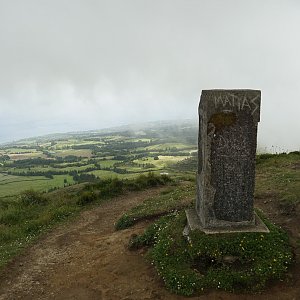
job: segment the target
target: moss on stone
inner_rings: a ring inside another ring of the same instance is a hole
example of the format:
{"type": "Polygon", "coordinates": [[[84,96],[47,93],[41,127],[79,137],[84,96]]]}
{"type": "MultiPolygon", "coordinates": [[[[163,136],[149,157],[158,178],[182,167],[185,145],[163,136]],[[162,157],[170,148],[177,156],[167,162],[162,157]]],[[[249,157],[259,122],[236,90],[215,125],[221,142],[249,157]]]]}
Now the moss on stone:
{"type": "Polygon", "coordinates": [[[215,130],[218,131],[224,128],[235,124],[237,120],[237,117],[235,113],[231,112],[225,113],[226,112],[221,112],[212,115],[209,121],[209,123],[211,123],[215,126],[215,130]]]}

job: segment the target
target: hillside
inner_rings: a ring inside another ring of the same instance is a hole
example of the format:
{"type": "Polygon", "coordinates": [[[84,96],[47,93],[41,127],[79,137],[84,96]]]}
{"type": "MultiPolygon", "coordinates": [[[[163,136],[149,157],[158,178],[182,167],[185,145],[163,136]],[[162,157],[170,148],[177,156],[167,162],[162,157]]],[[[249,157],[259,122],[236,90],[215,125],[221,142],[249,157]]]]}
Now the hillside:
{"type": "MultiPolygon", "coordinates": [[[[193,204],[195,196],[195,175],[197,164],[196,128],[186,123],[177,126],[166,124],[136,131],[121,131],[101,133],[87,133],[48,140],[44,138],[23,141],[1,147],[0,208],[0,299],[184,299],[167,291],[154,269],[145,258],[149,245],[136,251],[129,250],[131,241],[162,216],[171,213],[176,213],[193,204]],[[116,228],[125,230],[115,231],[116,228]]],[[[270,282],[266,290],[258,299],[273,297],[280,299],[296,299],[300,293],[300,240],[299,236],[300,168],[300,152],[257,155],[255,203],[271,221],[286,230],[293,250],[295,263],[289,268],[286,276],[280,281],[270,282]]],[[[237,296],[221,291],[208,291],[205,295],[193,299],[253,299],[253,295],[242,294],[237,296]]]]}
{"type": "Polygon", "coordinates": [[[300,293],[300,282],[299,211],[298,201],[292,201],[293,197],[299,197],[299,154],[284,155],[259,158],[257,177],[256,207],[261,208],[270,219],[287,230],[294,250],[296,263],[288,272],[287,277],[280,281],[273,281],[262,294],[233,294],[222,291],[211,291],[199,296],[186,298],[182,296],[172,294],[166,290],[161,279],[157,275],[155,270],[146,258],[147,247],[134,252],[128,248],[130,239],[143,232],[153,221],[153,216],[163,212],[173,211],[175,207],[190,205],[194,200],[195,187],[193,183],[183,182],[174,186],[150,188],[145,191],[128,193],[104,202],[98,203],[82,213],[74,220],[52,230],[10,263],[1,271],[0,299],[137,299],[241,299],[281,299],[285,300],[296,299],[300,293]],[[140,216],[135,225],[120,231],[115,231],[115,224],[122,219],[123,213],[134,216],[140,216]],[[285,188],[278,186],[279,178],[286,177],[285,188]],[[292,195],[287,207],[284,195],[292,195]],[[291,204],[295,208],[290,210],[291,204]],[[280,170],[281,176],[277,174],[280,170]]]}
{"type": "Polygon", "coordinates": [[[169,166],[192,156],[197,148],[197,130],[196,123],[189,121],[183,122],[164,122],[150,123],[134,126],[126,126],[98,131],[94,131],[51,135],[23,140],[0,147],[0,199],[14,196],[24,190],[32,188],[38,191],[44,192],[78,183],[113,177],[126,178],[131,178],[143,173],[149,172],[178,174],[178,171],[174,170],[169,166]]]}

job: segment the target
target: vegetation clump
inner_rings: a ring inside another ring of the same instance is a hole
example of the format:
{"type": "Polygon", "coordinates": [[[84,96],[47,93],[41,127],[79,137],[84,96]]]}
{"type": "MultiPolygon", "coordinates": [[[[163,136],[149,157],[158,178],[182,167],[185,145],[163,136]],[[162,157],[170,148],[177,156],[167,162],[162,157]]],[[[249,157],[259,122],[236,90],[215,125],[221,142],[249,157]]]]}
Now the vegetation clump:
{"type": "Polygon", "coordinates": [[[269,228],[270,233],[240,233],[207,235],[199,231],[193,231],[187,239],[182,234],[186,221],[185,213],[181,212],[161,218],[158,222],[148,227],[143,235],[134,237],[130,242],[130,248],[134,249],[144,246],[153,246],[148,255],[169,290],[175,293],[188,296],[202,292],[211,288],[237,292],[254,292],[261,291],[270,280],[283,278],[293,258],[287,235],[284,231],[261,216],[269,228]]]}
{"type": "Polygon", "coordinates": [[[87,190],[97,190],[100,197],[104,198],[113,197],[124,193],[128,191],[139,191],[148,188],[167,184],[173,182],[173,181],[169,176],[165,175],[156,175],[150,171],[147,175],[141,174],[137,178],[133,179],[128,179],[110,178],[98,181],[97,183],[91,184],[86,187],[87,190]]]}
{"type": "Polygon", "coordinates": [[[20,196],[20,203],[24,206],[43,205],[44,205],[47,203],[47,199],[40,193],[31,189],[30,190],[26,190],[21,193],[20,196]]]}
{"type": "Polygon", "coordinates": [[[93,202],[97,199],[97,195],[94,192],[90,191],[84,191],[79,197],[76,203],[79,205],[83,206],[89,204],[93,202]]]}

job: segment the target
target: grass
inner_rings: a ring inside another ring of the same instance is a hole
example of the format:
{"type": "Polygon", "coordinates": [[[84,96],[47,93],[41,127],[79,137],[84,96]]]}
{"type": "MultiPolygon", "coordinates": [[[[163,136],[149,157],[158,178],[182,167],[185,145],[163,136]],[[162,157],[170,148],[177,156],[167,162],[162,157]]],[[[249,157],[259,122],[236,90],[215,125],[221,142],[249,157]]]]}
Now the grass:
{"type": "Polygon", "coordinates": [[[161,143],[163,144],[154,145],[146,147],[147,150],[162,150],[176,148],[179,150],[183,150],[188,149],[195,148],[194,146],[188,145],[181,143],[161,143]]]}
{"type": "Polygon", "coordinates": [[[124,165],[119,168],[121,168],[125,169],[129,172],[133,173],[150,172],[157,171],[160,169],[153,167],[146,168],[140,167],[132,166],[124,164],[124,165]]]}
{"type": "Polygon", "coordinates": [[[107,159],[109,160],[98,160],[97,162],[100,164],[101,168],[109,167],[113,167],[114,164],[122,162],[118,160],[111,160],[107,159]]]}
{"type": "Polygon", "coordinates": [[[177,170],[181,172],[189,172],[194,174],[196,172],[197,168],[197,162],[198,160],[196,156],[191,156],[193,157],[186,158],[183,160],[179,161],[171,167],[173,168],[171,169],[177,170]]]}
{"type": "MultiPolygon", "coordinates": [[[[23,173],[23,172],[25,173],[29,171],[38,172],[44,172],[55,171],[53,172],[60,170],[67,172],[76,171],[83,171],[87,169],[88,168],[94,167],[94,164],[87,164],[80,166],[70,166],[64,167],[62,163],[61,166],[61,168],[55,168],[48,166],[38,166],[30,167],[30,171],[28,168],[11,168],[12,171],[23,173]]],[[[56,165],[59,166],[59,165],[60,164],[56,165]]]]}
{"type": "Polygon", "coordinates": [[[37,152],[37,150],[35,149],[19,148],[15,148],[11,147],[13,148],[9,148],[2,152],[9,154],[13,154],[26,153],[30,153],[37,152]]]}
{"type": "Polygon", "coordinates": [[[55,224],[65,219],[79,211],[80,207],[67,202],[67,199],[62,198],[58,198],[54,201],[50,201],[50,199],[35,191],[31,190],[23,193],[14,201],[1,208],[0,217],[0,267],[4,266],[12,257],[19,253],[22,249],[36,238],[41,233],[48,229],[55,224]]]}
{"type": "MultiPolygon", "coordinates": [[[[56,224],[77,215],[81,210],[92,204],[97,205],[107,199],[130,191],[143,189],[152,186],[172,183],[154,174],[165,171],[177,178],[190,176],[191,183],[180,187],[171,186],[159,196],[148,199],[122,216],[116,225],[117,230],[126,228],[142,220],[156,218],[163,215],[159,220],[149,227],[143,235],[136,237],[131,241],[131,247],[149,246],[154,247],[149,256],[170,290],[177,293],[187,295],[211,288],[230,290],[260,290],[269,279],[282,277],[291,259],[290,252],[285,233],[271,224],[271,236],[260,235],[240,236],[233,236],[227,241],[221,235],[210,240],[198,233],[192,234],[189,242],[182,237],[182,231],[185,220],[184,213],[177,213],[182,207],[189,206],[195,197],[194,181],[197,164],[197,157],[175,156],[166,156],[160,155],[158,160],[154,160],[153,156],[173,149],[187,153],[196,147],[182,143],[172,143],[168,132],[157,135],[148,134],[137,138],[119,133],[96,137],[86,136],[95,140],[84,141],[83,137],[57,140],[54,145],[47,140],[36,149],[16,149],[10,148],[11,152],[24,152],[20,154],[13,154],[16,159],[28,158],[42,155],[41,150],[54,150],[57,156],[74,155],[84,157],[79,161],[86,166],[78,167],[69,165],[65,170],[78,169],[85,169],[92,154],[90,149],[71,150],[73,145],[105,144],[111,146],[112,153],[97,151],[94,155],[101,167],[111,167],[113,163],[118,162],[129,171],[137,173],[127,174],[118,174],[112,171],[100,170],[88,172],[100,177],[100,183],[76,185],[46,194],[39,193],[54,187],[63,187],[65,177],[69,183],[73,183],[72,178],[66,175],[57,175],[52,179],[37,177],[0,176],[0,266],[4,265],[7,261],[42,233],[56,224]],[[123,150],[118,150],[119,143],[124,141],[153,140],[156,136],[160,136],[159,145],[123,150]],[[154,164],[156,171],[151,175],[140,175],[143,170],[129,163],[136,157],[140,159],[133,161],[142,164],[154,164]],[[29,193],[18,196],[14,195],[27,189],[35,189],[29,193]],[[124,161],[111,160],[119,155],[124,156],[124,161]],[[100,158],[108,159],[102,162],[100,158]],[[279,249],[275,254],[274,248],[279,249]],[[244,273],[239,272],[243,267],[244,273]],[[262,244],[262,249],[257,247],[262,244]],[[231,263],[227,262],[230,257],[231,263]]],[[[274,155],[262,154],[257,157],[255,198],[272,198],[274,205],[279,205],[283,214],[294,214],[300,199],[300,154],[296,153],[274,155]]],[[[10,170],[9,161],[7,166],[1,166],[1,170],[10,170]]],[[[32,145],[23,144],[34,148],[38,144],[35,140],[32,145]]]]}
{"type": "Polygon", "coordinates": [[[88,157],[88,158],[92,156],[92,151],[88,149],[77,150],[73,149],[70,149],[66,150],[62,150],[56,151],[55,156],[60,157],[64,157],[72,155],[74,156],[83,157],[88,157]]]}
{"type": "Polygon", "coordinates": [[[42,194],[33,190],[28,190],[9,200],[0,200],[0,267],[4,266],[10,259],[16,255],[26,246],[51,227],[76,215],[83,209],[91,204],[99,205],[102,202],[124,193],[145,189],[152,186],[165,185],[171,183],[171,179],[166,176],[157,176],[150,173],[131,180],[123,180],[115,178],[106,179],[93,184],[85,184],[72,186],[46,194],[42,194]]]}
{"type": "Polygon", "coordinates": [[[295,153],[285,154],[262,154],[257,157],[256,178],[256,189],[255,194],[256,198],[273,198],[281,207],[284,213],[285,209],[287,213],[292,212],[294,207],[300,202],[300,153],[296,152],[295,153]]]}
{"type": "Polygon", "coordinates": [[[45,155],[42,154],[42,152],[33,152],[31,153],[22,153],[18,154],[14,153],[9,154],[10,158],[13,160],[19,160],[35,158],[42,157],[40,158],[45,158],[45,155]]]}
{"type": "Polygon", "coordinates": [[[17,180],[20,178],[17,176],[9,175],[5,173],[0,173],[0,184],[6,182],[14,182],[12,181],[17,180]]]}
{"type": "MultiPolygon", "coordinates": [[[[150,219],[162,215],[156,222],[148,227],[142,235],[132,237],[129,243],[129,249],[136,249],[142,247],[150,247],[148,256],[169,290],[175,293],[188,296],[201,293],[213,289],[218,289],[235,292],[260,292],[273,280],[284,279],[289,266],[293,263],[293,256],[287,235],[283,230],[266,219],[261,212],[257,212],[268,227],[271,233],[245,233],[206,235],[198,231],[191,232],[188,239],[184,238],[182,233],[186,223],[186,218],[183,211],[179,212],[175,209],[175,201],[169,206],[164,202],[172,201],[171,192],[160,196],[156,199],[148,200],[123,215],[116,225],[117,229],[126,228],[143,219],[150,219]]],[[[277,155],[267,155],[257,158],[256,179],[256,197],[266,199],[271,196],[274,205],[280,205],[283,214],[294,214],[296,205],[300,202],[300,174],[299,170],[300,162],[300,157],[298,153],[277,155]]],[[[179,198],[182,191],[178,191],[179,198]]],[[[193,184],[190,189],[194,189],[193,184]]]]}
{"type": "Polygon", "coordinates": [[[182,295],[190,296],[212,289],[219,289],[236,292],[257,292],[263,290],[269,281],[276,279],[282,279],[293,259],[292,252],[288,242],[288,237],[286,233],[263,217],[264,221],[270,229],[270,233],[242,233],[207,235],[200,231],[193,231],[187,240],[182,234],[186,221],[185,213],[181,211],[164,217],[148,227],[143,235],[134,237],[130,242],[130,248],[134,249],[144,246],[152,246],[148,254],[149,258],[154,265],[159,275],[164,281],[167,288],[172,292],[182,295]]]}
{"type": "MultiPolygon", "coordinates": [[[[59,188],[64,187],[64,179],[67,179],[67,184],[74,184],[73,177],[66,174],[64,175],[54,175],[52,179],[46,178],[42,176],[9,176],[5,182],[2,175],[0,178],[0,198],[17,195],[23,191],[29,189],[33,189],[37,191],[46,191],[53,188],[59,188]]],[[[5,178],[6,180],[6,175],[5,178]]]]}
{"type": "Polygon", "coordinates": [[[167,190],[162,192],[159,196],[150,198],[145,200],[139,205],[133,208],[129,211],[122,215],[120,219],[116,222],[115,227],[118,231],[119,230],[127,228],[140,221],[148,219],[152,219],[159,216],[181,209],[190,205],[194,198],[195,189],[193,184],[188,184],[178,187],[173,187],[167,190]]]}
{"type": "Polygon", "coordinates": [[[156,160],[152,157],[148,157],[144,160],[140,159],[138,160],[134,160],[135,163],[142,164],[147,164],[147,163],[155,165],[158,168],[165,168],[169,166],[171,164],[173,164],[183,160],[187,158],[186,156],[158,156],[158,158],[160,159],[156,160]]]}
{"type": "Polygon", "coordinates": [[[93,174],[101,179],[114,178],[123,178],[121,179],[132,178],[136,177],[140,174],[119,174],[112,171],[104,170],[94,170],[96,171],[91,171],[87,173],[89,174],[93,174]]]}
{"type": "MultiPolygon", "coordinates": [[[[152,174],[161,175],[159,174],[164,171],[162,170],[142,169],[143,170],[139,169],[134,171],[136,172],[134,173],[127,173],[123,174],[112,172],[114,171],[100,170],[96,170],[88,172],[88,174],[93,174],[101,179],[114,178],[127,179],[131,179],[136,178],[142,174],[146,174],[149,172],[154,173],[152,174]]],[[[173,175],[178,175],[177,173],[173,172],[172,173],[168,172],[168,175],[172,175],[171,176],[174,177],[173,175]]],[[[135,169],[128,168],[129,171],[133,171],[135,169]]]]}

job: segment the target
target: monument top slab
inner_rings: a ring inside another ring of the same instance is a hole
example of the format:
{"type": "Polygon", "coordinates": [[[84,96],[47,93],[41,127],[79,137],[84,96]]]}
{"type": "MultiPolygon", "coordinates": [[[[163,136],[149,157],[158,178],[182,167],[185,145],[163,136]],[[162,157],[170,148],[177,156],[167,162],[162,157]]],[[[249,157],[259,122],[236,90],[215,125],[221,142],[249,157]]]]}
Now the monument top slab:
{"type": "Polygon", "coordinates": [[[261,90],[239,89],[225,90],[217,89],[214,90],[203,90],[202,92],[200,106],[205,104],[208,117],[214,112],[219,111],[242,113],[242,112],[250,114],[253,118],[254,122],[260,122],[260,108],[261,90]]]}

